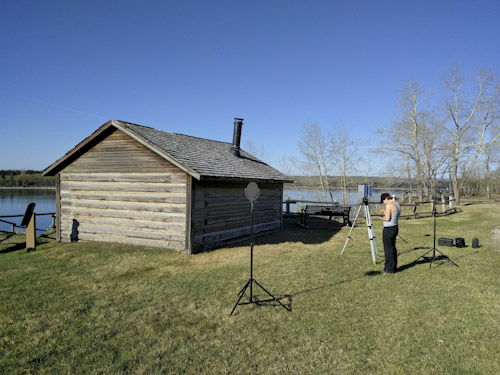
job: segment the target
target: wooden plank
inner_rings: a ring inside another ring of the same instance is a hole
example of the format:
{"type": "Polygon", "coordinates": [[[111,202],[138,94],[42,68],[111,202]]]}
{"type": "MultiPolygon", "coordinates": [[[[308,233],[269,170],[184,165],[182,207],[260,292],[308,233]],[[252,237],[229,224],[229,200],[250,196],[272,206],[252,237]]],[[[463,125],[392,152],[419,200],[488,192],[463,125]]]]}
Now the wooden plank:
{"type": "MultiPolygon", "coordinates": [[[[246,199],[244,192],[246,185],[234,188],[211,188],[207,189],[202,186],[199,187],[203,190],[197,190],[196,195],[196,199],[217,198],[241,198],[246,199]]],[[[259,199],[264,198],[272,198],[280,196],[279,190],[274,189],[272,190],[260,189],[259,199]]]]}
{"type": "Polygon", "coordinates": [[[116,226],[144,228],[146,229],[166,231],[171,230],[175,232],[185,232],[185,225],[182,221],[178,222],[153,221],[132,219],[121,218],[99,217],[83,215],[78,215],[73,217],[79,221],[84,222],[95,225],[105,226],[109,225],[116,226]]]}
{"type": "Polygon", "coordinates": [[[64,207],[78,207],[85,208],[110,209],[120,210],[137,211],[146,211],[172,213],[186,213],[186,204],[169,203],[131,202],[107,200],[103,201],[99,200],[68,199],[64,201],[64,207]]]}
{"type": "MultiPolygon", "coordinates": [[[[168,248],[176,250],[184,250],[184,244],[173,241],[169,241],[148,239],[135,238],[131,237],[124,237],[105,235],[101,235],[83,234],[79,241],[89,241],[110,242],[123,243],[141,246],[155,247],[168,248]]],[[[70,233],[64,232],[63,235],[63,242],[70,242],[70,233]]]]}
{"type": "Polygon", "coordinates": [[[185,199],[186,205],[186,223],[185,221],[186,237],[185,239],[186,243],[186,251],[191,254],[192,246],[192,234],[193,202],[192,198],[193,194],[193,178],[188,175],[186,176],[187,182],[185,199]]]}
{"type": "MultiPolygon", "coordinates": [[[[199,244],[211,244],[237,238],[245,237],[249,235],[251,230],[250,226],[246,226],[230,230],[224,230],[210,233],[206,234],[202,234],[195,236],[195,242],[199,244]]],[[[262,224],[258,225],[254,225],[254,231],[256,235],[263,232],[267,232],[271,230],[276,230],[280,228],[280,221],[275,222],[262,224]]]]}
{"type": "Polygon", "coordinates": [[[172,175],[177,175],[182,176],[187,175],[176,167],[169,169],[170,168],[165,169],[165,173],[65,173],[61,175],[61,181],[80,181],[119,182],[147,182],[166,183],[170,183],[172,175]]]}
{"type": "Polygon", "coordinates": [[[63,190],[61,193],[61,197],[65,199],[104,201],[109,200],[127,202],[134,202],[167,203],[185,204],[185,193],[167,193],[163,192],[133,193],[124,192],[102,191],[96,192],[78,191],[73,193],[69,190],[63,190]]]}
{"type": "Polygon", "coordinates": [[[57,173],[56,176],[56,237],[57,241],[61,241],[61,193],[61,177],[60,173],[57,173]]]}
{"type": "Polygon", "coordinates": [[[154,212],[148,211],[143,212],[111,209],[90,209],[82,207],[67,207],[62,204],[62,217],[74,217],[78,215],[84,215],[96,217],[111,218],[134,219],[153,221],[178,222],[185,222],[185,213],[154,212]]]}
{"type": "MultiPolygon", "coordinates": [[[[204,218],[208,218],[216,216],[231,215],[238,214],[245,217],[249,217],[250,213],[250,209],[248,207],[240,206],[230,206],[226,207],[218,207],[210,209],[199,209],[195,211],[195,218],[203,217],[204,218]]],[[[256,208],[253,214],[258,214],[264,212],[273,217],[279,216],[279,211],[277,211],[275,207],[271,206],[261,207],[257,210],[256,208]]]]}
{"type": "MultiPolygon", "coordinates": [[[[241,221],[250,223],[251,217],[251,212],[237,212],[231,214],[225,213],[221,215],[207,216],[200,215],[195,218],[195,225],[197,226],[201,225],[209,227],[211,225],[222,223],[229,222],[241,221]]],[[[254,212],[254,221],[265,221],[263,220],[274,221],[269,218],[276,219],[280,217],[275,214],[275,210],[268,210],[266,211],[254,212]]]]}
{"type": "Polygon", "coordinates": [[[283,217],[283,207],[282,202],[284,201],[283,198],[283,185],[281,185],[280,188],[280,197],[279,206],[278,211],[279,209],[280,223],[280,230],[283,230],[284,226],[283,217]]]}
{"type": "Polygon", "coordinates": [[[174,183],[164,183],[118,182],[109,183],[95,182],[71,181],[65,181],[61,182],[61,190],[80,191],[104,191],[127,192],[185,192],[185,181],[181,181],[174,183]]]}
{"type": "MultiPolygon", "coordinates": [[[[181,232],[150,230],[142,228],[119,227],[115,226],[101,226],[90,224],[86,222],[79,222],[78,231],[78,236],[85,234],[98,235],[109,235],[123,237],[149,239],[153,239],[178,242],[183,244],[185,241],[185,233],[181,232]]],[[[62,226],[62,230],[67,233],[72,231],[73,227],[73,223],[68,223],[62,226]]]]}
{"type": "MultiPolygon", "coordinates": [[[[214,211],[227,209],[232,211],[237,210],[244,212],[250,212],[251,206],[248,200],[234,200],[228,199],[225,205],[223,200],[217,201],[205,201],[203,202],[199,201],[195,202],[195,209],[198,211],[209,211],[214,210],[214,211]]],[[[260,200],[255,203],[254,208],[255,211],[267,210],[276,208],[276,200],[260,200]]]]}
{"type": "MultiPolygon", "coordinates": [[[[204,226],[200,225],[196,226],[194,231],[195,235],[199,235],[201,233],[212,233],[226,230],[229,231],[240,228],[250,225],[250,218],[242,218],[238,220],[230,220],[215,222],[204,226]]],[[[268,217],[264,217],[266,218],[256,219],[254,217],[254,224],[257,225],[266,224],[275,222],[279,222],[279,218],[272,219],[268,217]]]]}

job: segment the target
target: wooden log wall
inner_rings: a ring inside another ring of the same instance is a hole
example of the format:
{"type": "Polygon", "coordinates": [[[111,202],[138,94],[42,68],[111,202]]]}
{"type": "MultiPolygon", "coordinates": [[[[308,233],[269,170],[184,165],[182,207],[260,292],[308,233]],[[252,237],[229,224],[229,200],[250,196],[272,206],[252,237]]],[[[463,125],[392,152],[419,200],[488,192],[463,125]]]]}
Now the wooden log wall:
{"type": "Polygon", "coordinates": [[[186,214],[190,191],[189,186],[191,179],[186,173],[124,133],[117,130],[60,172],[60,198],[61,222],[60,233],[62,241],[87,240],[121,242],[149,246],[154,246],[186,250],[186,214]]]}
{"type": "MultiPolygon", "coordinates": [[[[248,183],[206,182],[195,182],[193,187],[192,232],[193,252],[197,252],[210,249],[221,244],[248,237],[251,229],[251,206],[243,191],[248,183]]],[[[282,202],[283,189],[282,184],[263,184],[259,183],[260,195],[254,206],[254,234],[265,233],[282,229],[282,202]]]]}

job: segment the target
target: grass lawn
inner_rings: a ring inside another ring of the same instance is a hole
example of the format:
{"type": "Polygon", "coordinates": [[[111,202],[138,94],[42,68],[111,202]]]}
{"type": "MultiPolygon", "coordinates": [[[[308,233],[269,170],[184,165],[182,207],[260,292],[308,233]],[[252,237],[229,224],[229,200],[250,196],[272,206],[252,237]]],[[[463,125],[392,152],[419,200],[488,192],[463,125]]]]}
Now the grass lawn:
{"type": "MultiPolygon", "coordinates": [[[[461,212],[438,219],[437,237],[465,237],[467,248],[438,248],[460,266],[438,258],[429,270],[429,260],[414,261],[433,246],[433,218],[401,221],[398,247],[400,272],[394,275],[382,275],[383,255],[373,266],[366,227],[357,224],[345,253],[340,253],[350,229],[304,229],[288,218],[284,231],[256,239],[254,269],[254,278],[293,309],[290,313],[277,304],[238,306],[233,316],[227,318],[237,299],[237,294],[249,278],[249,242],[194,256],[164,250],[115,244],[93,243],[60,244],[45,239],[36,252],[10,251],[23,238],[0,235],[0,373],[73,374],[155,373],[179,374],[500,374],[500,239],[500,202],[475,202],[460,207],[461,212]],[[481,247],[475,250],[470,247],[473,236],[479,238],[481,247]]],[[[374,219],[379,251],[382,256],[381,221],[374,219]]],[[[255,289],[257,296],[266,297],[260,290],[255,289]]]]}

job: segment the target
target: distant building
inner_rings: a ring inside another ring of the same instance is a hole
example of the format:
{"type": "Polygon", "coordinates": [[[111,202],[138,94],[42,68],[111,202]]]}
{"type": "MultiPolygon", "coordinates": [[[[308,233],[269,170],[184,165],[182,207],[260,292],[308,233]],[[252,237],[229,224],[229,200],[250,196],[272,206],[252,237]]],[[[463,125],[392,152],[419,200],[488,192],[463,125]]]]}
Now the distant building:
{"type": "Polygon", "coordinates": [[[225,243],[237,241],[249,236],[250,230],[250,204],[245,196],[244,190],[249,181],[257,182],[261,191],[260,196],[255,205],[254,226],[257,235],[282,229],[283,182],[292,182],[288,177],[251,155],[240,149],[242,119],[235,119],[234,125],[233,144],[162,131],[121,121],[109,121],[42,172],[43,176],[56,176],[57,186],[57,236],[60,241],[108,241],[169,248],[192,253],[208,250],[225,243]]]}

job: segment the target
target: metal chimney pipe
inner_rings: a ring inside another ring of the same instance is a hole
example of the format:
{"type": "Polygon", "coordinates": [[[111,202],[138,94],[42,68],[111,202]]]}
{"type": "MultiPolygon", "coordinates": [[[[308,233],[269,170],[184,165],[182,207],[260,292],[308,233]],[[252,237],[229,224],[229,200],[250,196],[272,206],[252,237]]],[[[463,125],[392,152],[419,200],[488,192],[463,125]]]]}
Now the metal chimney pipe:
{"type": "Polygon", "coordinates": [[[234,118],[234,125],[233,142],[230,152],[234,155],[238,157],[240,156],[240,150],[241,132],[243,123],[243,119],[239,118],[234,118]]]}

